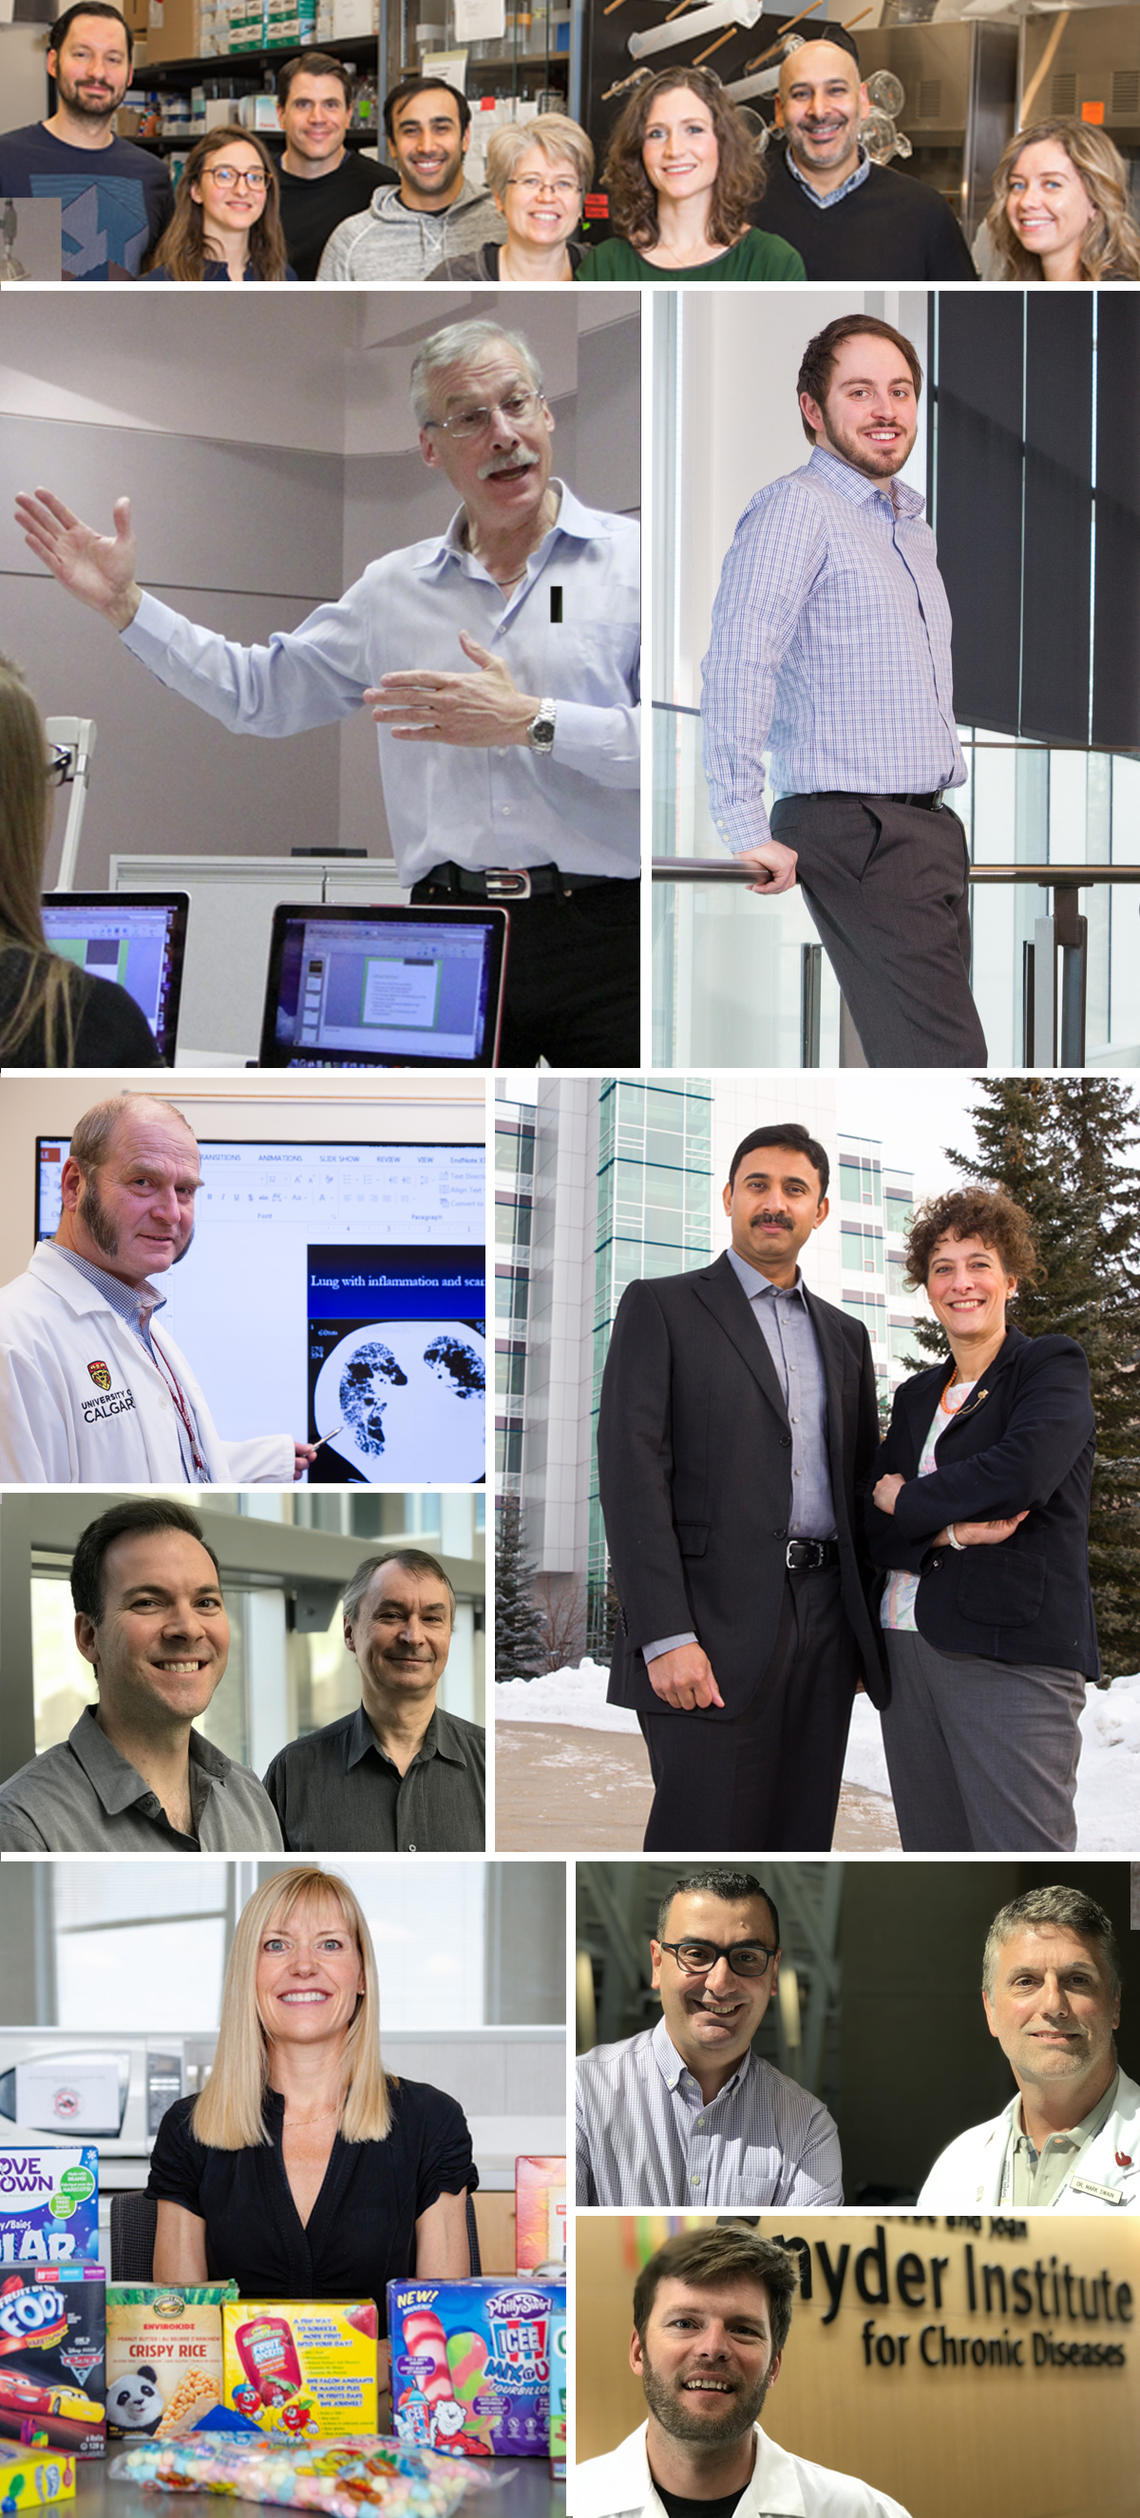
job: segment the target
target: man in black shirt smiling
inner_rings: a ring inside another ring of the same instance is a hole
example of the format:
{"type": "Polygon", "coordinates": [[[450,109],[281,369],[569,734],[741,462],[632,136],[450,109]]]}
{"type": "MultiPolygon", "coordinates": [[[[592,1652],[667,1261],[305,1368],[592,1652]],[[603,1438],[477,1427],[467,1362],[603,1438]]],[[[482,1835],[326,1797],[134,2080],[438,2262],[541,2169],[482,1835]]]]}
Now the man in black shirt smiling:
{"type": "Polygon", "coordinates": [[[442,1565],[427,1553],[411,1549],[364,1560],[345,1590],[342,1604],[345,1644],[358,1663],[363,1701],[357,1711],[293,1743],[275,1757],[264,1780],[290,1851],[483,1851],[485,1843],[485,1736],[482,1729],[437,1707],[437,1691],[449,1658],[456,1596],[442,1565]]]}
{"type": "Polygon", "coordinates": [[[352,115],[353,77],[346,63],[332,56],[315,52],[297,55],[282,66],[277,78],[277,117],[287,142],[278,167],[280,211],[290,262],[300,281],[315,281],[323,247],[336,226],[359,211],[367,209],[377,188],[397,181],[394,172],[373,158],[347,149],[346,138],[352,115]]]}

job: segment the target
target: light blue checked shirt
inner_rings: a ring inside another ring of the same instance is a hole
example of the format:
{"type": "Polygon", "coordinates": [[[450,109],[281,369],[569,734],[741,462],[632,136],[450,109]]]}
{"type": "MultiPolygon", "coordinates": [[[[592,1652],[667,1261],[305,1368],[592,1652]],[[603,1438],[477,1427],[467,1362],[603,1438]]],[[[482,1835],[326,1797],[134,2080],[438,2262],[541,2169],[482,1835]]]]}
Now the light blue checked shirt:
{"type": "Polygon", "coordinates": [[[797,1267],[793,1287],[779,1288],[730,1247],[727,1256],[769,1350],[788,1413],[792,1444],[788,1534],[797,1538],[830,1539],[837,1534],[829,1466],[827,1391],[817,1337],[807,1306],[802,1275],[797,1267]]]}
{"type": "MultiPolygon", "coordinates": [[[[147,1281],[137,1289],[87,1260],[83,1255],[52,1241],[52,1247],[94,1287],[114,1313],[124,1321],[157,1366],[158,1360],[151,1334],[150,1324],[154,1313],[165,1305],[167,1298],[147,1281]]],[[[202,1471],[195,1465],[191,1444],[184,1424],[176,1412],[177,1430],[183,1469],[187,1483],[205,1482],[202,1471]]],[[[183,1392],[187,1409],[191,1403],[183,1392]]]]}
{"type": "Polygon", "coordinates": [[[458,639],[463,630],[505,663],[519,688],[557,702],[555,739],[548,757],[521,745],[476,747],[398,742],[386,725],[376,728],[389,833],[401,883],[409,886],[446,860],[470,870],[555,864],[567,872],[629,879],[639,874],[639,667],[640,589],[638,529],[631,518],[588,509],[561,483],[559,515],[508,596],[466,547],[462,507],[445,533],[380,558],[338,601],[322,604],[295,629],[248,650],[190,622],[147,593],[121,640],[161,681],[236,732],[282,737],[348,716],[385,672],[421,668],[475,672],[458,639]]]}
{"type": "Polygon", "coordinates": [[[731,2080],[706,2106],[697,2082],[675,2050],[662,2017],[653,2029],[579,2057],[576,2069],[577,2202],[647,2208],[674,2206],[827,2206],[844,2202],[839,2137],[833,2118],[818,2099],[749,2051],[731,2080]]]}
{"type": "Polygon", "coordinates": [[[921,793],[959,785],[966,777],[954,720],[950,614],[920,496],[903,483],[877,484],[825,448],[815,447],[805,468],[765,486],[744,512],[722,571],[703,674],[704,759],[716,828],[734,853],[757,848],[771,837],[764,801],[765,753],[770,743],[772,784],[779,795],[921,793]]]}

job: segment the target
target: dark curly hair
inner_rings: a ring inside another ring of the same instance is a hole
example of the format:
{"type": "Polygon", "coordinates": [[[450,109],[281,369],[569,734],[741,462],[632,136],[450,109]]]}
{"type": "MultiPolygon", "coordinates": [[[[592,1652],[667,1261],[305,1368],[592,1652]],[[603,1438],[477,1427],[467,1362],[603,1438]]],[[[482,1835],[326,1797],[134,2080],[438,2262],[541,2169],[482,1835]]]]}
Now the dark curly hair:
{"type": "Polygon", "coordinates": [[[658,198],[646,172],[643,155],[645,134],[653,109],[664,94],[690,90],[710,112],[718,148],[718,163],[707,224],[708,241],[728,247],[750,223],[750,212],[762,194],[766,180],[761,146],[738,107],[728,98],[718,78],[699,69],[680,65],[657,72],[638,84],[628,98],[610,136],[602,178],[609,197],[609,214],[616,232],[636,249],[655,244],[659,236],[658,198]]]}
{"type": "Polygon", "coordinates": [[[905,1249],[907,1283],[914,1288],[926,1284],[935,1243],[947,1235],[959,1241],[975,1237],[997,1252],[1005,1274],[1030,1282],[1039,1272],[1030,1221],[1024,1210],[1003,1190],[990,1191],[978,1186],[969,1186],[923,1202],[914,1212],[905,1249]]]}

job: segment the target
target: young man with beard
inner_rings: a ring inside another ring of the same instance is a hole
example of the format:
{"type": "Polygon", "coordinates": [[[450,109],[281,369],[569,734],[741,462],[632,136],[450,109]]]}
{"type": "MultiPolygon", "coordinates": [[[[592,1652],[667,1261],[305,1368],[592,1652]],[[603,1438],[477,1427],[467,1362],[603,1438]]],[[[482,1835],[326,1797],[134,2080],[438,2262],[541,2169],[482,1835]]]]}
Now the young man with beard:
{"type": "Polygon", "coordinates": [[[385,99],[383,114],[389,150],[400,179],[394,188],[376,192],[369,207],[343,223],[328,240],[318,271],[319,280],[386,281],[429,277],[443,258],[476,252],[487,242],[504,240],[507,228],[486,185],[475,185],[467,178],[464,164],[471,137],[471,111],[466,96],[436,78],[414,74],[398,82],[385,99]]]}
{"type": "Polygon", "coordinates": [[[648,2421],[613,2451],[579,2465],[570,2502],[575,2518],[691,2518],[696,2504],[709,2504],[710,2518],[774,2518],[775,2513],[794,2513],[794,2518],[908,2518],[901,2504],[866,2483],[786,2452],[767,2436],[759,2421],[766,2397],[779,2376],[798,2278],[791,2252],[739,2225],[715,2224],[673,2236],[645,2265],[635,2286],[630,2365],[643,2381],[648,2421]]]}
{"type": "Polygon", "coordinates": [[[114,135],[111,125],[130,82],[134,38],[121,13],[104,0],[80,0],[61,15],[50,29],[47,68],[56,85],[57,109],[47,120],[0,135],[0,196],[61,200],[63,274],[68,279],[103,282],[114,275],[138,277],[145,255],[166,226],[174,204],[168,169],[160,159],[114,135]]]}
{"type": "Polygon", "coordinates": [[[896,480],[916,440],[922,373],[912,342],[878,318],[854,314],[834,320],[807,345],[797,383],[802,425],[813,451],[806,467],[764,486],[744,512],[722,571],[703,674],[705,768],[716,826],[738,861],[756,870],[755,890],[782,893],[798,880],[871,1066],[975,1068],[986,1063],[986,1041],[971,993],[967,842],[963,825],[942,798],[967,777],[954,717],[950,613],[920,495],[896,480]],[[764,799],[768,739],[776,801],[769,824],[764,799]]]}

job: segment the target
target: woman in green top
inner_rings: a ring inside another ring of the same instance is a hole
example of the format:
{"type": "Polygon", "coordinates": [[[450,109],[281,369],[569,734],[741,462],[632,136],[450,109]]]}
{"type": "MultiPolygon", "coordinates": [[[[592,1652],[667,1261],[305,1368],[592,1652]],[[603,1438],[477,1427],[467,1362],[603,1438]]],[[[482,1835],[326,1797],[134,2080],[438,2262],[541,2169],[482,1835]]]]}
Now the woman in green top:
{"type": "Polygon", "coordinates": [[[581,281],[803,280],[806,272],[800,255],[784,241],[749,224],[748,210],[764,189],[761,149],[748,123],[714,76],[697,68],[658,71],[633,89],[614,128],[603,174],[615,234],[587,253],[574,276],[581,281]]]}

